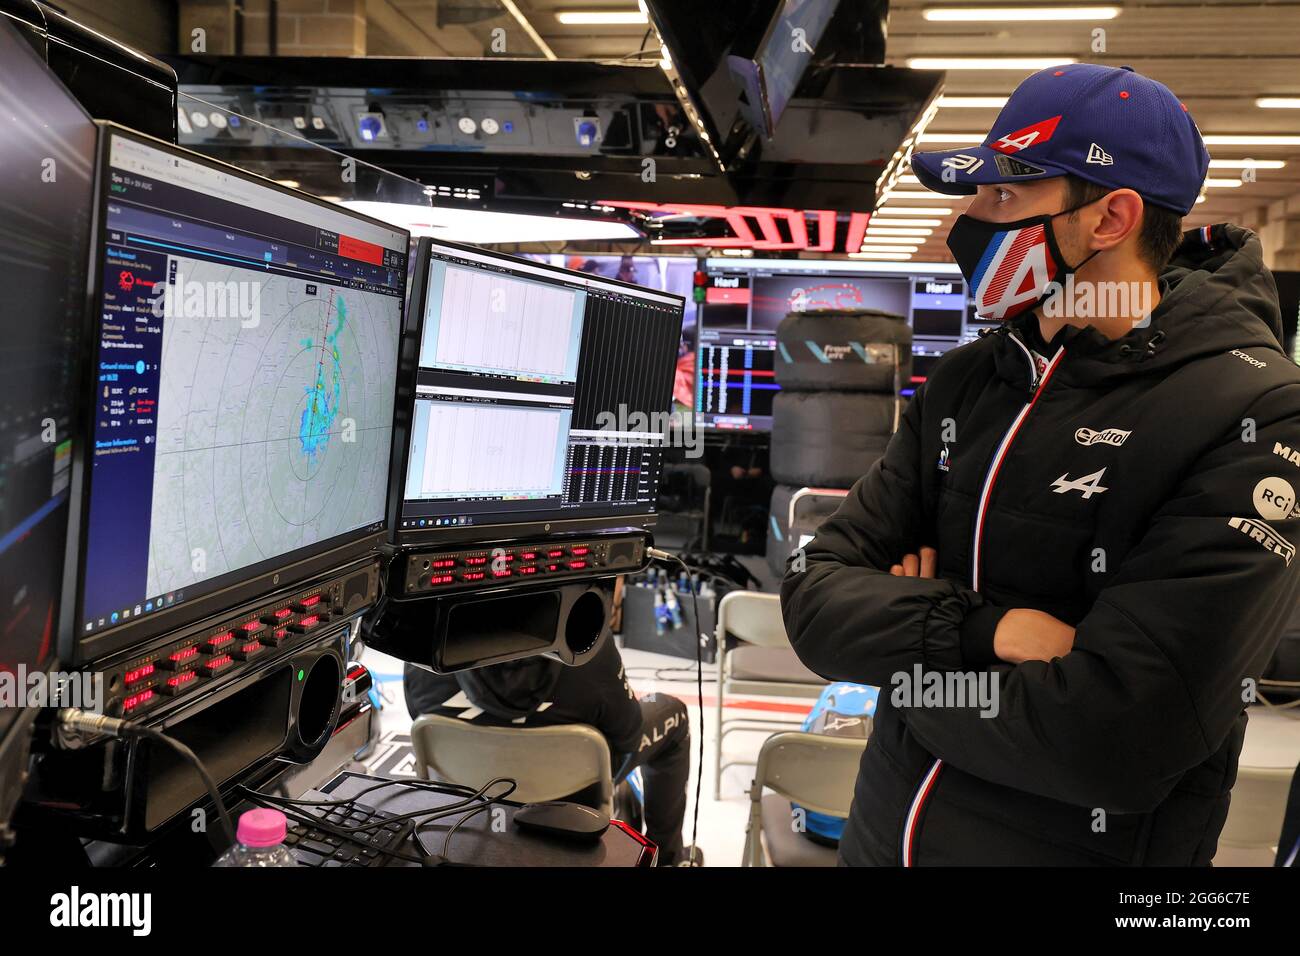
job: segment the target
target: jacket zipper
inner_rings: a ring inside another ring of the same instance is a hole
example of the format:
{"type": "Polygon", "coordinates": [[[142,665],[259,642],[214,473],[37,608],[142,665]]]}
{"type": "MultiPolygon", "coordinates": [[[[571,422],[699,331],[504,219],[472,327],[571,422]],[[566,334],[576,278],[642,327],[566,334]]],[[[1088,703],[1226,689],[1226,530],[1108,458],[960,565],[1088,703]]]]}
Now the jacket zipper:
{"type": "MultiPolygon", "coordinates": [[[[1022,350],[1030,367],[1031,396],[1007,429],[990,464],[981,492],[977,509],[972,552],[972,591],[980,591],[980,562],[985,513],[1001,467],[1028,414],[1043,392],[1064,355],[1064,347],[1059,347],[1040,376],[1033,355],[1020,339],[1008,330],[1007,337],[1022,350]]],[[[905,821],[902,844],[902,866],[912,867],[916,828],[925,803],[933,789],[944,762],[936,758],[917,787],[905,821]]]]}

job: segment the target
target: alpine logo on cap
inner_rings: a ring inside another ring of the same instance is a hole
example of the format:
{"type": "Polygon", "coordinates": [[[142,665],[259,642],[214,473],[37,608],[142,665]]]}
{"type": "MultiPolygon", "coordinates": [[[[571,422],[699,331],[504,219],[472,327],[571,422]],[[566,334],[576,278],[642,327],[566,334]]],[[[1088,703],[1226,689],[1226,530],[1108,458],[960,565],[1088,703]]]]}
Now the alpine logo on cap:
{"type": "Polygon", "coordinates": [[[1111,155],[1094,142],[1090,146],[1085,162],[1089,164],[1104,165],[1112,165],[1114,161],[1111,155]]]}
{"type": "Polygon", "coordinates": [[[1019,159],[1009,156],[1000,154],[995,157],[995,163],[1001,175],[1009,177],[1023,177],[1041,175],[1046,172],[1043,168],[1031,164],[1019,159]]]}
{"type": "Polygon", "coordinates": [[[1062,117],[1059,115],[1036,123],[1000,137],[996,142],[990,144],[990,148],[1005,154],[1011,154],[1035,145],[1047,142],[1052,136],[1062,117]]]}

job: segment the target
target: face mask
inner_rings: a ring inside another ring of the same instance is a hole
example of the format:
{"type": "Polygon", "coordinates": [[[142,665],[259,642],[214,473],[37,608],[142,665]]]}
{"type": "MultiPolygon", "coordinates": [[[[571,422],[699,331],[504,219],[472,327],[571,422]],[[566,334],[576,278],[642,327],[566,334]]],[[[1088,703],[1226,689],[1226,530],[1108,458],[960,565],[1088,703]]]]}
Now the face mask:
{"type": "Polygon", "coordinates": [[[1053,289],[1048,287],[1054,282],[1062,285],[1067,277],[1098,253],[1093,253],[1077,266],[1067,266],[1060,252],[1052,225],[1053,218],[1081,209],[1086,203],[1053,215],[1045,215],[1008,223],[996,223],[961,215],[949,232],[947,244],[967,281],[979,316],[1003,320],[1011,319],[1038,306],[1053,289]]]}

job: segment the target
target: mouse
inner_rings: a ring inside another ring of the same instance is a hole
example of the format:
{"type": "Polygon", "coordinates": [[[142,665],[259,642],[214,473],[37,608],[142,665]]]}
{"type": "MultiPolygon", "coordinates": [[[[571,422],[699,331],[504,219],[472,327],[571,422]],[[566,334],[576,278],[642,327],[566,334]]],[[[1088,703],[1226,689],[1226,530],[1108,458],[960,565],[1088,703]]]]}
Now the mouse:
{"type": "Polygon", "coordinates": [[[569,840],[594,843],[599,840],[610,824],[610,817],[602,812],[576,803],[565,801],[549,801],[528,804],[520,808],[514,815],[514,822],[521,829],[569,840]]]}

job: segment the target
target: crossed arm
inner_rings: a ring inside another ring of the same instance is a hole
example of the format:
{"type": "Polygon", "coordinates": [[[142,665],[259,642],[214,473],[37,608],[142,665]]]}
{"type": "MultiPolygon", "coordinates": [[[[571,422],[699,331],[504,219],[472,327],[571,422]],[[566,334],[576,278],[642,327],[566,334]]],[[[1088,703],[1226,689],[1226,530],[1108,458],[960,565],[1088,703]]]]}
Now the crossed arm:
{"type": "MultiPolygon", "coordinates": [[[[1011,608],[1002,615],[996,626],[993,639],[993,652],[999,660],[1012,664],[1019,664],[1029,660],[1047,661],[1067,655],[1073,647],[1075,632],[1073,627],[1045,612],[1024,608],[1011,608]]],[[[897,577],[936,578],[937,550],[930,547],[921,547],[918,554],[904,554],[899,563],[890,566],[890,574],[897,577]]]]}

